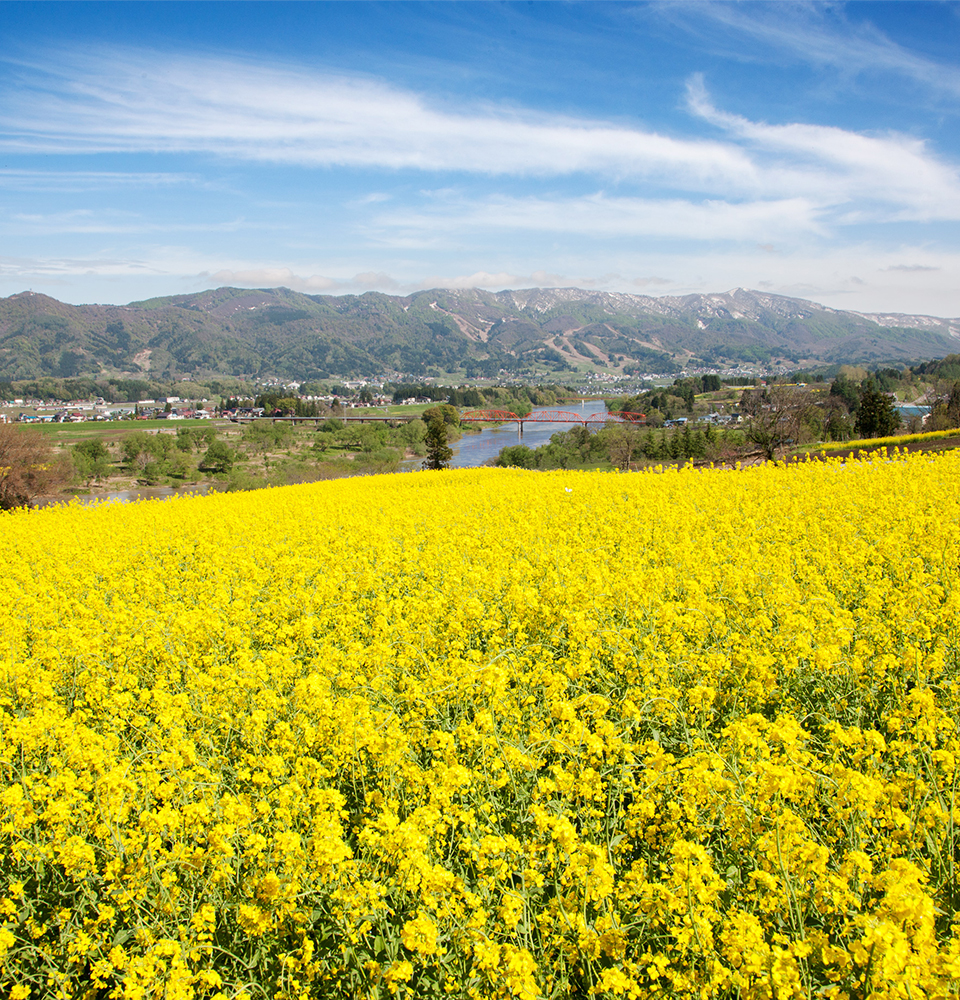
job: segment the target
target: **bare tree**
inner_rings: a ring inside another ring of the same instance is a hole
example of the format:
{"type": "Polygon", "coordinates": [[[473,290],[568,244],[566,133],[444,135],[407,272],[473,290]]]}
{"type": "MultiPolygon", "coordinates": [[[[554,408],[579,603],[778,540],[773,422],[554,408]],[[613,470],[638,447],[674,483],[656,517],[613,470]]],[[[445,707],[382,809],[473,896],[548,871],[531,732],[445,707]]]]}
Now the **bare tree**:
{"type": "Polygon", "coordinates": [[[930,416],[927,422],[927,430],[943,430],[950,429],[960,426],[960,381],[938,379],[931,394],[933,398],[930,416]]]}
{"type": "Polygon", "coordinates": [[[802,428],[814,405],[809,393],[796,386],[777,384],[766,388],[762,395],[753,394],[748,403],[748,412],[752,411],[752,417],[746,429],[746,437],[763,451],[768,460],[776,459],[778,451],[782,454],[788,444],[796,444],[800,442],[802,428]]]}
{"type": "Polygon", "coordinates": [[[17,507],[29,506],[38,497],[53,492],[68,479],[63,461],[55,458],[48,442],[39,431],[5,423],[0,425],[0,509],[7,510],[17,507]]]}
{"type": "Polygon", "coordinates": [[[638,449],[640,442],[640,437],[638,432],[632,425],[620,423],[609,422],[601,433],[608,452],[611,463],[615,465],[622,471],[628,471],[634,452],[638,449]]]}

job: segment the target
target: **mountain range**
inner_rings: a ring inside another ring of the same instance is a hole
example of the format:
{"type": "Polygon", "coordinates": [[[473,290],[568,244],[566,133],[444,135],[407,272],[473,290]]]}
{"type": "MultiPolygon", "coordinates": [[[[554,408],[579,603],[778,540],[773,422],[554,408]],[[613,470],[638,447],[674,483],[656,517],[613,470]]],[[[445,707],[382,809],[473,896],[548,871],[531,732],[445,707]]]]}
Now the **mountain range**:
{"type": "Polygon", "coordinates": [[[430,290],[399,297],[373,292],[357,295],[307,295],[284,288],[251,290],[226,287],[196,293],[152,299],[124,305],[68,305],[40,293],[22,292],[0,300],[0,379],[141,376],[164,379],[220,375],[289,377],[298,380],[459,371],[465,376],[562,372],[586,367],[666,374],[691,366],[722,368],[742,364],[892,364],[942,357],[960,349],[960,320],[917,315],[867,314],[837,310],[806,300],[741,289],[717,294],[655,297],[569,288],[500,291],[430,290]]]}

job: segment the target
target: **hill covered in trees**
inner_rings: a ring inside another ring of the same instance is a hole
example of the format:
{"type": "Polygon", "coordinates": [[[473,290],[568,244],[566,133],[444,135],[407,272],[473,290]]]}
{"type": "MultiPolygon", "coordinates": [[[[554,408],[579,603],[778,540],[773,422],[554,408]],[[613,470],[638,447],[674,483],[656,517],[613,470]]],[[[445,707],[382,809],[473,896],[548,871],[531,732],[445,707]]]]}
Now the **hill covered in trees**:
{"type": "Polygon", "coordinates": [[[458,371],[466,377],[572,371],[594,366],[626,372],[670,374],[690,365],[852,363],[876,365],[940,357],[956,350],[960,336],[960,321],[921,316],[872,316],[836,310],[804,300],[739,289],[722,294],[654,297],[570,289],[534,289],[493,292],[478,290],[430,290],[399,297],[372,292],[345,296],[306,295],[283,288],[256,290],[224,288],[151,300],[124,305],[71,305],[28,291],[0,300],[0,380],[19,380],[43,377],[112,376],[164,378],[275,375],[299,380],[458,371]]]}

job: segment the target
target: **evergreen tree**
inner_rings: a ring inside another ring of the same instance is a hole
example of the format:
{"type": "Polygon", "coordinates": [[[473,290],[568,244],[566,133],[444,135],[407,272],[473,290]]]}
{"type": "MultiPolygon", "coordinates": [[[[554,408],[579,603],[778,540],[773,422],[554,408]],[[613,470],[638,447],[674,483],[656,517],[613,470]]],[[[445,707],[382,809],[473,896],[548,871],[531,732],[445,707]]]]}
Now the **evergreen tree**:
{"type": "Polygon", "coordinates": [[[856,413],[860,404],[860,399],[857,392],[856,387],[843,373],[839,373],[831,385],[829,396],[841,399],[846,408],[849,412],[856,413]]]}
{"type": "Polygon", "coordinates": [[[692,437],[691,446],[691,453],[690,457],[703,459],[706,454],[706,443],[703,430],[698,426],[692,437]]]}
{"type": "Polygon", "coordinates": [[[865,379],[861,386],[860,402],[856,424],[856,433],[863,437],[883,437],[891,434],[899,427],[901,420],[899,412],[895,409],[892,399],[880,391],[873,379],[865,379]]]}
{"type": "Polygon", "coordinates": [[[664,427],[661,431],[656,457],[657,459],[664,460],[671,458],[670,447],[670,443],[666,429],[664,427]]]}
{"type": "Polygon", "coordinates": [[[428,424],[425,441],[426,449],[426,457],[421,466],[425,469],[437,470],[448,468],[453,453],[447,442],[447,428],[442,416],[437,416],[428,424]]]}
{"type": "Polygon", "coordinates": [[[670,438],[668,448],[668,457],[672,460],[680,460],[683,456],[683,448],[681,435],[674,431],[670,438]]]}

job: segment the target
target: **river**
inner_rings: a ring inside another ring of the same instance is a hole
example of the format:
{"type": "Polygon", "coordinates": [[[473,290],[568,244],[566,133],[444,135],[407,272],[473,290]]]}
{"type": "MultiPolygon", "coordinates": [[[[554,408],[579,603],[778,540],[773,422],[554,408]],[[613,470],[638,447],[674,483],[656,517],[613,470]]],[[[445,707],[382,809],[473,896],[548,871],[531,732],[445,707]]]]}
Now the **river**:
{"type": "Polygon", "coordinates": [[[34,505],[38,507],[44,507],[78,501],[84,506],[105,501],[126,502],[160,499],[166,499],[177,496],[204,495],[211,491],[209,484],[194,484],[174,488],[161,486],[153,487],[136,487],[129,490],[80,493],[58,497],[42,497],[35,500],[34,505]]]}
{"type": "MultiPolygon", "coordinates": [[[[483,465],[488,459],[496,457],[503,448],[522,443],[531,449],[549,443],[551,436],[581,424],[571,423],[526,423],[521,437],[516,423],[508,423],[492,428],[484,428],[479,434],[465,433],[459,442],[452,444],[453,457],[450,463],[450,468],[468,468],[483,465]]],[[[534,407],[533,414],[562,410],[568,412],[580,414],[586,417],[596,413],[607,413],[606,402],[600,401],[586,401],[582,404],[563,404],[551,407],[534,407]]]]}

